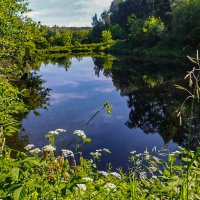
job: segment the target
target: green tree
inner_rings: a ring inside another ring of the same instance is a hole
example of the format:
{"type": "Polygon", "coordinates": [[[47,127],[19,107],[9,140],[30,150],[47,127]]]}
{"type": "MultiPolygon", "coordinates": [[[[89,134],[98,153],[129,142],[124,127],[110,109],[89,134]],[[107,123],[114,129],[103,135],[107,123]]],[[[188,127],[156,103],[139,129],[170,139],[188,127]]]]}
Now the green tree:
{"type": "Polygon", "coordinates": [[[199,0],[189,0],[191,1],[186,1],[178,6],[173,10],[173,31],[175,40],[180,44],[187,46],[185,45],[191,46],[195,48],[199,48],[200,46],[200,20],[200,4],[199,0]]]}
{"type": "Polygon", "coordinates": [[[105,10],[101,15],[102,20],[104,24],[108,26],[110,23],[110,17],[109,12],[105,10]]]}
{"type": "Polygon", "coordinates": [[[129,38],[132,46],[137,46],[142,44],[144,40],[144,34],[143,30],[144,20],[138,18],[133,14],[128,17],[129,33],[129,38]]]}
{"type": "Polygon", "coordinates": [[[111,33],[114,40],[119,39],[123,39],[125,36],[124,30],[121,28],[123,27],[121,27],[117,24],[111,24],[109,27],[109,29],[111,33]]]}
{"type": "Polygon", "coordinates": [[[160,39],[165,29],[164,23],[162,22],[160,18],[157,18],[153,16],[151,16],[144,22],[143,31],[145,34],[146,43],[151,46],[155,45],[160,39]]]}
{"type": "Polygon", "coordinates": [[[102,42],[104,43],[108,43],[113,41],[111,32],[108,30],[104,30],[102,33],[102,42]]]}

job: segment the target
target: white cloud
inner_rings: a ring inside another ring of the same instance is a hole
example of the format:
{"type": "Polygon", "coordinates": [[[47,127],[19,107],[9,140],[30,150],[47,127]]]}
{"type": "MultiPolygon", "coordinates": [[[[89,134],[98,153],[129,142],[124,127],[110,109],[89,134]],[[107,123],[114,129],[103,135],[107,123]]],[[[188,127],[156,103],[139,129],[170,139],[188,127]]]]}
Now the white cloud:
{"type": "Polygon", "coordinates": [[[52,26],[56,24],[56,25],[63,26],[91,26],[92,17],[96,12],[99,16],[103,11],[103,10],[108,9],[112,1],[113,0],[59,0],[32,0],[29,6],[33,11],[28,15],[36,21],[41,21],[43,25],[44,24],[52,26]]]}

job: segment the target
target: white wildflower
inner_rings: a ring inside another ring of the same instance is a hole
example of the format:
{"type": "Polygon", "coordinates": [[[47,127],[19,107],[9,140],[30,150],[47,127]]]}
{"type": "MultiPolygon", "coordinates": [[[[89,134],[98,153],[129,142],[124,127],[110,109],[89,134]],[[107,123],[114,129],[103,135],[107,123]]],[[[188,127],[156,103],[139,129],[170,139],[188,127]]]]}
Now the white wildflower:
{"type": "Polygon", "coordinates": [[[51,145],[47,145],[43,147],[43,151],[55,151],[57,149],[51,145]]]}
{"type": "Polygon", "coordinates": [[[110,175],[112,175],[119,179],[121,179],[122,178],[120,174],[116,172],[111,172],[110,175]]]}
{"type": "Polygon", "coordinates": [[[157,163],[160,162],[160,159],[154,156],[152,157],[157,163]]]}
{"type": "Polygon", "coordinates": [[[146,179],[147,178],[146,173],[147,172],[140,172],[140,179],[146,179]]]}
{"type": "Polygon", "coordinates": [[[48,134],[53,135],[57,135],[57,132],[55,131],[49,131],[48,134]]]}
{"type": "Polygon", "coordinates": [[[92,167],[97,168],[96,164],[93,164],[92,167]]]}
{"type": "Polygon", "coordinates": [[[97,158],[101,157],[101,153],[97,152],[91,152],[90,155],[92,155],[94,158],[99,159],[97,158]]]}
{"type": "Polygon", "coordinates": [[[153,175],[152,178],[153,179],[155,179],[156,181],[157,177],[158,176],[153,175]]]}
{"type": "Polygon", "coordinates": [[[55,131],[59,133],[62,133],[67,131],[64,129],[56,129],[55,131]]]}
{"type": "Polygon", "coordinates": [[[173,152],[176,154],[181,154],[181,152],[177,150],[178,151],[173,152]]]}
{"type": "Polygon", "coordinates": [[[94,161],[91,159],[87,161],[90,162],[92,165],[94,161]]]}
{"type": "Polygon", "coordinates": [[[93,181],[93,179],[88,177],[84,177],[86,178],[83,178],[83,180],[88,181],[93,181]]]}
{"type": "Polygon", "coordinates": [[[78,136],[84,139],[85,137],[86,139],[86,136],[84,132],[85,131],[79,130],[75,130],[73,133],[73,134],[78,136]]]}
{"type": "Polygon", "coordinates": [[[85,184],[77,184],[77,186],[80,190],[85,191],[87,190],[87,188],[85,184]]]}
{"type": "Polygon", "coordinates": [[[41,152],[42,151],[38,148],[37,148],[30,150],[30,153],[33,154],[37,154],[41,152]]]}
{"type": "Polygon", "coordinates": [[[150,159],[150,155],[148,154],[146,154],[145,157],[146,160],[149,160],[150,159]]]}
{"type": "Polygon", "coordinates": [[[24,149],[28,151],[30,150],[35,146],[33,144],[29,144],[25,146],[24,149]]]}
{"type": "Polygon", "coordinates": [[[111,154],[110,150],[106,148],[105,148],[102,150],[106,153],[107,153],[111,154]]]}
{"type": "Polygon", "coordinates": [[[111,183],[107,183],[106,185],[105,183],[105,187],[109,190],[115,190],[116,189],[116,185],[111,183]]]}
{"type": "Polygon", "coordinates": [[[54,131],[49,131],[49,133],[47,134],[54,135],[59,135],[59,134],[67,131],[63,129],[57,129],[54,131]]]}
{"type": "Polygon", "coordinates": [[[104,176],[108,176],[109,174],[107,172],[103,171],[99,171],[100,174],[104,176]]]}
{"type": "Polygon", "coordinates": [[[157,171],[156,167],[152,166],[150,168],[149,166],[149,171],[152,173],[156,171],[157,171]]]}
{"type": "Polygon", "coordinates": [[[137,157],[141,157],[142,154],[140,153],[141,154],[134,155],[137,157]]]}
{"type": "Polygon", "coordinates": [[[137,152],[135,151],[131,151],[130,154],[135,154],[137,152]]]}
{"type": "Polygon", "coordinates": [[[65,149],[60,150],[62,151],[62,156],[65,157],[74,157],[74,153],[72,151],[65,149]]]}
{"type": "Polygon", "coordinates": [[[102,149],[98,149],[98,150],[95,151],[97,152],[102,152],[102,149]]]}
{"type": "Polygon", "coordinates": [[[136,163],[137,166],[141,165],[142,161],[141,160],[137,160],[136,163]]]}

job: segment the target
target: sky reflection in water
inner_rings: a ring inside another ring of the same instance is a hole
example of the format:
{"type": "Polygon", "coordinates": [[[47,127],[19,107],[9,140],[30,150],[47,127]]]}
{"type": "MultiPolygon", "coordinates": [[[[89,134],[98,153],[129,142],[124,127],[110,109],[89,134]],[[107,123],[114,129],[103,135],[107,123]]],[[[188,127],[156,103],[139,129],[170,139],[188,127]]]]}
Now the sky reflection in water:
{"type": "MultiPolygon", "coordinates": [[[[130,151],[135,150],[142,153],[146,148],[151,149],[155,146],[161,148],[164,144],[163,140],[159,134],[146,134],[139,128],[130,129],[124,124],[128,121],[130,109],[127,106],[128,97],[122,97],[113,84],[112,78],[105,77],[101,71],[99,77],[95,75],[93,61],[91,57],[84,57],[80,62],[73,57],[71,66],[67,72],[62,68],[52,64],[45,65],[43,63],[39,72],[38,72],[46,82],[44,86],[52,89],[50,93],[50,105],[47,110],[39,110],[41,116],[37,117],[31,112],[28,117],[29,118],[23,120],[23,127],[25,128],[25,132],[29,137],[29,143],[33,143],[36,147],[41,147],[45,145],[47,141],[44,136],[48,131],[60,128],[66,129],[68,134],[64,134],[57,138],[58,149],[66,148],[66,146],[71,140],[70,134],[77,129],[82,129],[84,125],[97,110],[102,106],[105,101],[109,101],[112,105],[112,113],[110,117],[107,114],[105,110],[101,113],[89,124],[85,130],[87,136],[91,138],[92,142],[83,148],[83,153],[87,156],[89,156],[89,152],[102,148],[108,148],[112,153],[112,154],[103,159],[102,169],[106,168],[104,162],[112,162],[114,167],[118,167],[122,166],[126,168],[126,165],[130,151]]],[[[177,145],[171,142],[168,147],[172,150],[176,149],[177,145]]]]}

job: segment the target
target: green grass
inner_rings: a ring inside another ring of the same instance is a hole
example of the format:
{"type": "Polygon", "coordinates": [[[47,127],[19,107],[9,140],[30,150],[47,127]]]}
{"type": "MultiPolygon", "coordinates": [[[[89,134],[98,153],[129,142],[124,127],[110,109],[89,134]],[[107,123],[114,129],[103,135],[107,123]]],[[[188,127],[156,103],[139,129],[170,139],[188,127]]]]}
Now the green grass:
{"type": "Polygon", "coordinates": [[[47,49],[38,50],[38,52],[43,53],[69,53],[90,52],[99,52],[104,51],[108,48],[110,47],[111,43],[94,43],[90,44],[84,44],[68,46],[57,46],[51,47],[47,49]]]}

